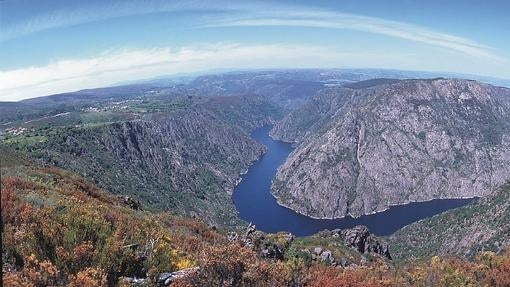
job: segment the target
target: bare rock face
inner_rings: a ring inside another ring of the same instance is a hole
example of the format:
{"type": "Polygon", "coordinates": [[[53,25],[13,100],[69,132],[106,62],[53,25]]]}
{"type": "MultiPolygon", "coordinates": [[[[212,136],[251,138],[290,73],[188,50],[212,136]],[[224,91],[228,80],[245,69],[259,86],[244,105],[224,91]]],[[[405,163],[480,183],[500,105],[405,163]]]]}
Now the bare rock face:
{"type": "Polygon", "coordinates": [[[391,257],[388,244],[379,241],[374,235],[370,234],[366,226],[360,225],[350,229],[346,229],[338,231],[333,231],[338,234],[339,237],[343,239],[345,244],[350,247],[355,248],[358,252],[362,253],[372,253],[382,255],[390,259],[391,257]]]}
{"type": "Polygon", "coordinates": [[[391,205],[442,198],[484,196],[510,178],[510,90],[467,80],[434,79],[430,80],[406,80],[368,87],[359,84],[356,88],[336,88],[323,90],[299,109],[290,114],[273,129],[273,137],[295,143],[296,148],[279,170],[273,183],[273,192],[280,203],[306,215],[322,218],[342,217],[347,215],[358,216],[384,210],[391,205]]]}
{"type": "MultiPolygon", "coordinates": [[[[392,260],[389,244],[385,241],[370,233],[367,227],[362,225],[359,225],[352,228],[346,229],[324,230],[315,235],[320,238],[327,239],[332,239],[336,242],[340,242],[345,246],[350,248],[358,252],[362,255],[367,255],[367,254],[379,256],[388,259],[392,260]]],[[[319,247],[315,247],[310,253],[312,254],[312,259],[323,261],[329,260],[331,262],[340,263],[342,262],[337,260],[331,255],[331,251],[319,247]]],[[[346,266],[346,264],[341,264],[342,266],[346,266]]]]}

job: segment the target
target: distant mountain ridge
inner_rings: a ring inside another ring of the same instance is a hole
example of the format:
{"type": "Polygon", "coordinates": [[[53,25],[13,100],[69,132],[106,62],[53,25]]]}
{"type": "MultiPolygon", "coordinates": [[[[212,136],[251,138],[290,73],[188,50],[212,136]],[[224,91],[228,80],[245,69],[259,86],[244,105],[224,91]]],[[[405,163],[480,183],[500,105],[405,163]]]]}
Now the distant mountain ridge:
{"type": "MultiPolygon", "coordinates": [[[[260,84],[266,85],[270,82],[290,80],[298,82],[321,83],[326,86],[330,84],[341,85],[371,79],[387,78],[392,79],[421,79],[442,77],[447,78],[459,78],[476,80],[498,86],[504,86],[510,88],[510,79],[506,79],[468,74],[441,72],[413,71],[385,69],[363,69],[275,69],[241,70],[233,71],[223,70],[168,76],[162,76],[146,79],[121,82],[111,86],[105,87],[86,89],[78,91],[61,93],[52,95],[42,95],[37,98],[33,98],[20,101],[26,103],[45,103],[74,101],[88,95],[96,100],[102,97],[136,94],[140,95],[148,91],[164,90],[171,88],[179,87],[193,90],[193,87],[203,91],[212,81],[228,93],[239,93],[240,89],[245,90],[249,93],[255,93],[256,89],[260,88],[260,84]],[[245,86],[240,86],[236,84],[245,84],[245,86]],[[259,87],[254,87],[257,83],[259,87]]],[[[203,96],[212,94],[206,92],[203,96]]]]}

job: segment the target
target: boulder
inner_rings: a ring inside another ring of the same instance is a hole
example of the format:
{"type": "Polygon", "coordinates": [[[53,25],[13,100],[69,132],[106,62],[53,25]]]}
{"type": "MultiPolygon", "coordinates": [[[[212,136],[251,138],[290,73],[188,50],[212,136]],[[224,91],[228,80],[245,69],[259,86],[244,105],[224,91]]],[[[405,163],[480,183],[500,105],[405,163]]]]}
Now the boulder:
{"type": "Polygon", "coordinates": [[[324,251],[320,254],[321,262],[325,262],[328,261],[330,262],[335,259],[333,257],[332,255],[332,252],[328,250],[327,250],[325,251],[324,251]]]}
{"type": "Polygon", "coordinates": [[[283,259],[283,253],[281,249],[275,244],[270,244],[264,243],[260,250],[260,255],[265,258],[270,258],[283,259]]]}
{"type": "Polygon", "coordinates": [[[247,228],[246,227],[245,237],[247,237],[252,233],[256,231],[256,226],[250,222],[247,228]]]}
{"type": "Polygon", "coordinates": [[[122,203],[132,209],[137,210],[141,210],[141,206],[140,202],[136,200],[129,196],[122,196],[122,203]]]}
{"type": "Polygon", "coordinates": [[[159,274],[158,278],[157,279],[157,285],[160,286],[167,286],[171,283],[177,280],[185,277],[189,275],[198,271],[200,269],[197,267],[191,267],[193,268],[188,268],[173,272],[166,272],[159,274]]]}
{"type": "Polygon", "coordinates": [[[237,232],[229,232],[227,235],[227,240],[230,242],[235,242],[237,241],[239,236],[237,232]]]}
{"type": "Polygon", "coordinates": [[[144,285],[148,283],[148,279],[146,278],[127,277],[121,277],[120,280],[131,285],[144,285]]]}

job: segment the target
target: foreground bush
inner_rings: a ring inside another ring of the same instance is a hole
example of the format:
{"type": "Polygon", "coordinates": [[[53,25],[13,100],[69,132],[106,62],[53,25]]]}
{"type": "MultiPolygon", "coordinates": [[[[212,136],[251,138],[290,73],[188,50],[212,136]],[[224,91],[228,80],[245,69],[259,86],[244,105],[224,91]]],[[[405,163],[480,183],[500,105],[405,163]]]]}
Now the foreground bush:
{"type": "Polygon", "coordinates": [[[305,257],[296,255],[293,247],[282,243],[283,260],[263,258],[254,251],[237,243],[229,243],[225,235],[194,219],[178,218],[168,214],[157,214],[129,208],[122,200],[98,189],[81,178],[58,169],[29,167],[13,170],[1,179],[2,221],[2,261],[4,265],[3,286],[102,286],[124,284],[121,277],[146,278],[146,284],[155,285],[159,274],[192,267],[200,268],[175,282],[172,286],[311,286],[317,287],[342,286],[495,286],[499,287],[510,286],[510,250],[499,255],[492,252],[482,252],[472,261],[455,258],[444,258],[436,257],[395,266],[378,256],[364,266],[350,266],[344,269],[313,263],[305,257]]]}

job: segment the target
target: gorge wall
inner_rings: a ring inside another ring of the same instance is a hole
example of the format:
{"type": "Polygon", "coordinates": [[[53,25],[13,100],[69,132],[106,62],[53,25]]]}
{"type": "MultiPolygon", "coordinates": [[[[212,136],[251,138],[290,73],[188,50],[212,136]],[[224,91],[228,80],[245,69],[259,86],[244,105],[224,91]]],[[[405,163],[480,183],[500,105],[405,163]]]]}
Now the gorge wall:
{"type": "Polygon", "coordinates": [[[372,81],[361,82],[351,87],[324,89],[302,106],[285,117],[272,131],[273,137],[294,143],[296,148],[279,170],[273,183],[272,191],[280,203],[306,215],[322,218],[342,217],[347,215],[358,216],[384,210],[391,205],[441,198],[485,196],[510,178],[510,90],[467,80],[433,79],[432,80],[372,81]]]}

